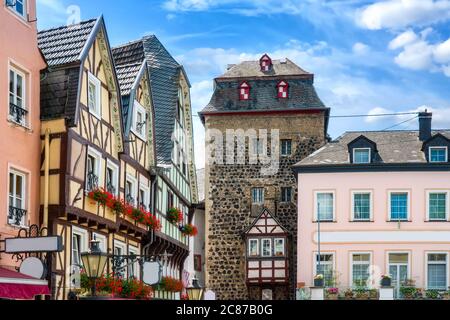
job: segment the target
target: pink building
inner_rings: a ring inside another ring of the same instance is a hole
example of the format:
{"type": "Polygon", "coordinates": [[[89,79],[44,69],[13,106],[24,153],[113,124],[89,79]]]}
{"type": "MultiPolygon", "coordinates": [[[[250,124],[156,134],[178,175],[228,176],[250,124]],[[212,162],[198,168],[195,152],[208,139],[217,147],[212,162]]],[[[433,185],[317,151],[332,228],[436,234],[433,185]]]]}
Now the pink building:
{"type": "MultiPolygon", "coordinates": [[[[16,237],[20,228],[38,223],[39,211],[40,155],[40,70],[44,69],[46,65],[38,49],[37,42],[36,17],[36,0],[18,0],[16,1],[2,1],[0,8],[0,99],[2,107],[0,111],[0,130],[1,134],[0,145],[1,154],[0,165],[0,239],[16,237]]],[[[12,267],[14,263],[9,255],[1,254],[0,267],[12,267]]]]}
{"type": "Polygon", "coordinates": [[[400,292],[399,288],[409,280],[413,280],[417,288],[447,290],[449,286],[450,254],[450,166],[448,153],[450,146],[450,130],[431,131],[431,113],[421,113],[419,117],[420,131],[347,132],[335,141],[331,142],[296,165],[295,170],[298,175],[299,196],[298,207],[298,253],[297,278],[306,286],[312,286],[315,274],[324,274],[325,285],[331,287],[378,287],[382,274],[390,274],[398,296],[400,292]]]}

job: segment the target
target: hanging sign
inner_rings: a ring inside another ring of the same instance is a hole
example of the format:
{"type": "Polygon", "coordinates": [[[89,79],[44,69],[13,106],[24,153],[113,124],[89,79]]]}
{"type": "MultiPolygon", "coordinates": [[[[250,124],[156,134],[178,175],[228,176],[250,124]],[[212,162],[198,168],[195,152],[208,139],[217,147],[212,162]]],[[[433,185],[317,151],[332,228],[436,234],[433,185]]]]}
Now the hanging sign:
{"type": "Polygon", "coordinates": [[[47,237],[40,237],[18,238],[13,238],[5,239],[5,253],[11,254],[20,253],[30,253],[53,252],[61,252],[63,249],[62,240],[61,236],[51,236],[47,237]]]}
{"type": "Polygon", "coordinates": [[[143,282],[148,285],[154,285],[159,283],[160,281],[160,276],[161,270],[160,265],[158,262],[152,261],[154,262],[144,262],[143,267],[143,282]]]}

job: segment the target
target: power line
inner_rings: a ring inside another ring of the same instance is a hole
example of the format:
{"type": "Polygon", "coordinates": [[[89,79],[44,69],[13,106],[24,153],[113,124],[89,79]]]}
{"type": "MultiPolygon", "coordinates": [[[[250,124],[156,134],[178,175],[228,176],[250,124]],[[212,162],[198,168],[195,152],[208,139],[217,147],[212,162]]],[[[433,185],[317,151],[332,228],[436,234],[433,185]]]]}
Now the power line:
{"type": "Polygon", "coordinates": [[[416,116],[412,118],[401,122],[387,128],[382,130],[382,131],[386,131],[401,125],[405,123],[409,122],[418,118],[418,116],[416,116]]]}
{"type": "MultiPolygon", "coordinates": [[[[347,115],[343,115],[327,116],[327,118],[357,118],[374,117],[393,116],[412,115],[416,115],[418,116],[420,112],[400,112],[398,113],[390,113],[370,114],[363,114],[347,115]]],[[[192,114],[193,117],[200,117],[200,116],[196,114],[192,114]]]]}

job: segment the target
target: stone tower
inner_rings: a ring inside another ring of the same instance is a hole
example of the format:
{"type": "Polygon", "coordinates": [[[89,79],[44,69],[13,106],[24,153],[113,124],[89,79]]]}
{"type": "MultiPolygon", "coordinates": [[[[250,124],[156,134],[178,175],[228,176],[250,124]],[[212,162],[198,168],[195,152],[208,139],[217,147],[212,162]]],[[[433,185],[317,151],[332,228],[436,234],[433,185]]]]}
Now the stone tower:
{"type": "Polygon", "coordinates": [[[272,60],[267,54],[258,61],[245,61],[236,65],[230,65],[226,73],[214,80],[214,93],[209,103],[200,113],[206,132],[205,213],[206,227],[206,286],[217,293],[217,299],[291,299],[295,296],[296,276],[297,208],[296,204],[297,190],[296,181],[291,166],[298,162],[322,146],[326,142],[329,111],[318,97],[313,85],[314,75],[305,71],[288,59],[282,60],[272,60]],[[288,235],[285,242],[275,233],[261,233],[250,235],[246,232],[254,225],[258,231],[259,220],[264,210],[288,235]]]}

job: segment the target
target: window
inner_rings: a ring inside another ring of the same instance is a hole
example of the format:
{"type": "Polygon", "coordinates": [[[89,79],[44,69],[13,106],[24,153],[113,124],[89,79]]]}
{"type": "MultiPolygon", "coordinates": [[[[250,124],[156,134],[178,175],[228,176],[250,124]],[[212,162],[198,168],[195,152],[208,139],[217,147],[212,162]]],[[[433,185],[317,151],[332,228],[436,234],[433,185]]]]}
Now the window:
{"type": "Polygon", "coordinates": [[[366,287],[369,279],[369,270],[371,257],[370,254],[364,253],[360,253],[356,254],[352,254],[352,286],[357,287],[366,287]]]}
{"type": "Polygon", "coordinates": [[[181,127],[185,127],[185,119],[183,105],[184,105],[182,88],[180,87],[179,86],[178,93],[177,114],[177,118],[181,127]]]}
{"type": "Polygon", "coordinates": [[[448,152],[447,147],[430,147],[429,150],[429,154],[430,162],[437,163],[447,162],[448,160],[448,152]]]}
{"type": "Polygon", "coordinates": [[[334,193],[330,192],[318,192],[320,193],[316,193],[316,220],[320,219],[320,221],[333,221],[334,217],[334,193]]]}
{"type": "Polygon", "coordinates": [[[371,219],[371,193],[367,192],[362,193],[356,192],[354,193],[353,194],[353,220],[358,221],[367,221],[371,219]]]}
{"type": "Polygon", "coordinates": [[[93,233],[93,240],[95,240],[99,242],[99,247],[101,251],[106,253],[107,251],[107,244],[106,237],[104,235],[96,234],[98,233],[93,233]]]}
{"type": "Polygon", "coordinates": [[[448,192],[428,192],[428,218],[430,221],[437,220],[444,220],[444,221],[448,219],[448,192]]]}
{"type": "Polygon", "coordinates": [[[133,120],[133,124],[132,129],[135,134],[140,138],[145,141],[146,141],[146,132],[147,114],[145,108],[136,101],[135,101],[134,105],[133,120]]]}
{"type": "Polygon", "coordinates": [[[317,253],[315,256],[315,268],[316,272],[315,275],[320,274],[324,275],[324,283],[326,287],[331,287],[335,285],[334,280],[334,255],[332,254],[321,254],[320,257],[320,267],[319,264],[319,256],[317,253]]]}
{"type": "Polygon", "coordinates": [[[97,117],[100,118],[101,114],[101,84],[100,80],[95,77],[92,73],[89,73],[88,78],[88,105],[89,111],[97,117]]]}
{"type": "Polygon", "coordinates": [[[26,187],[26,178],[25,174],[19,172],[14,170],[10,170],[9,175],[9,209],[8,222],[10,225],[21,226],[25,226],[26,222],[26,199],[25,195],[26,187]]]}
{"type": "Polygon", "coordinates": [[[283,99],[284,98],[288,98],[288,87],[289,87],[288,83],[284,81],[280,81],[277,86],[278,99],[279,98],[283,99]]]}
{"type": "Polygon", "coordinates": [[[409,200],[409,194],[406,192],[394,192],[390,194],[390,219],[394,221],[395,221],[404,220],[402,221],[408,220],[408,216],[409,206],[408,202],[409,200]]]}
{"type": "Polygon", "coordinates": [[[136,188],[137,186],[136,179],[130,175],[127,175],[125,187],[125,199],[127,203],[134,205],[136,204],[136,188]]]}
{"type": "Polygon", "coordinates": [[[262,155],[264,151],[264,147],[263,140],[261,139],[253,138],[252,141],[251,146],[252,144],[252,154],[255,155],[262,155]]]}
{"type": "MultiPolygon", "coordinates": [[[[137,260],[131,261],[132,260],[126,262],[130,265],[128,265],[128,277],[133,278],[139,278],[139,263],[137,260]]],[[[129,255],[132,256],[137,256],[138,254],[138,248],[129,246],[129,255]]]]}
{"type": "Polygon", "coordinates": [[[266,54],[264,54],[260,60],[260,63],[261,71],[265,72],[270,71],[270,70],[272,66],[272,61],[270,57],[266,54]]]}
{"type": "Polygon", "coordinates": [[[283,202],[288,203],[292,201],[292,188],[290,187],[282,187],[281,190],[281,202],[283,202]]]}
{"type": "Polygon", "coordinates": [[[149,210],[149,199],[150,201],[149,189],[148,187],[142,184],[141,184],[139,192],[139,202],[140,206],[146,210],[149,210]]]}
{"type": "Polygon", "coordinates": [[[252,191],[252,203],[255,204],[263,204],[264,202],[264,188],[253,188],[252,191]]]}
{"type": "Polygon", "coordinates": [[[248,245],[249,244],[248,254],[250,257],[254,257],[259,256],[259,240],[257,239],[249,239],[248,245]]]}
{"type": "MultiPolygon", "coordinates": [[[[126,252],[126,245],[123,243],[119,241],[115,240],[114,243],[114,255],[117,256],[121,256],[125,254],[126,252]]],[[[125,269],[126,261],[122,261],[120,265],[117,267],[119,268],[116,272],[116,273],[119,277],[122,276],[127,276],[126,267],[125,269]]]]}
{"type": "Polygon", "coordinates": [[[262,239],[262,256],[265,257],[270,257],[272,254],[272,249],[271,247],[272,243],[271,239],[262,239]]]}
{"type": "Polygon", "coordinates": [[[22,17],[26,17],[27,10],[26,7],[26,0],[15,0],[12,6],[8,6],[9,8],[22,17]]]}
{"type": "Polygon", "coordinates": [[[173,193],[169,191],[168,193],[167,191],[167,198],[168,208],[173,208],[174,206],[174,197],[173,193]]]}
{"type": "Polygon", "coordinates": [[[197,254],[195,254],[194,257],[194,270],[200,272],[202,271],[202,259],[201,255],[197,254]]]}
{"type": "Polygon", "coordinates": [[[448,282],[447,277],[448,279],[447,268],[447,253],[428,253],[427,256],[427,289],[447,290],[448,282]]]}
{"type": "Polygon", "coordinates": [[[74,227],[72,227],[72,253],[71,257],[72,265],[76,267],[80,267],[82,266],[81,257],[81,253],[86,251],[87,249],[88,235],[86,231],[85,230],[74,227]]]}
{"type": "Polygon", "coordinates": [[[25,126],[27,125],[26,118],[28,112],[26,106],[26,78],[25,74],[11,67],[9,71],[9,119],[14,122],[20,125],[25,126]]]}
{"type": "Polygon", "coordinates": [[[277,238],[275,239],[274,240],[274,255],[278,257],[280,256],[284,256],[285,254],[285,239],[283,238],[277,238]]]}
{"type": "Polygon", "coordinates": [[[117,195],[119,190],[118,184],[119,176],[118,178],[119,172],[118,166],[110,161],[107,162],[106,181],[106,190],[110,193],[114,195],[117,195]]]}
{"type": "Polygon", "coordinates": [[[89,148],[88,151],[86,166],[86,191],[91,191],[97,189],[99,186],[99,177],[101,157],[100,153],[99,153],[93,149],[89,148]]]}
{"type": "Polygon", "coordinates": [[[243,82],[239,87],[239,99],[242,100],[249,100],[250,96],[250,87],[248,83],[247,82],[243,82]]]}
{"type": "Polygon", "coordinates": [[[353,149],[353,163],[358,164],[366,164],[371,162],[370,159],[371,159],[370,155],[371,153],[371,149],[369,148],[357,148],[353,149]]]}
{"type": "Polygon", "coordinates": [[[292,140],[281,140],[281,155],[284,156],[290,156],[292,153],[292,140]]]}

